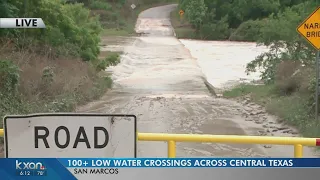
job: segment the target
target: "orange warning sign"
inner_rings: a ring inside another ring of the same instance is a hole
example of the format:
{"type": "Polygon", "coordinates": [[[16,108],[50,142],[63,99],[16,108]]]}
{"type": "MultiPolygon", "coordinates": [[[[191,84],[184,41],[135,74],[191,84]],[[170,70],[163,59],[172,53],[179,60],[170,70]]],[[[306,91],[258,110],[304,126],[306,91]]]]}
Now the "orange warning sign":
{"type": "Polygon", "coordinates": [[[298,26],[297,31],[304,37],[318,50],[320,50],[320,7],[318,7],[315,11],[298,26]]]}
{"type": "Polygon", "coordinates": [[[181,9],[179,12],[180,15],[183,15],[184,13],[183,9],[182,11],[181,9]]]}

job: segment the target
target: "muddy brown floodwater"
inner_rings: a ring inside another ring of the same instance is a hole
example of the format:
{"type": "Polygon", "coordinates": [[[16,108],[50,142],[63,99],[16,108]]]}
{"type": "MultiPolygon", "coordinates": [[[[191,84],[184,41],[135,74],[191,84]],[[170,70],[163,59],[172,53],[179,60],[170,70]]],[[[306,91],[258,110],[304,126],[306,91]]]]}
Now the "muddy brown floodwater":
{"type": "MultiPolygon", "coordinates": [[[[229,42],[209,42],[182,40],[182,42],[174,37],[174,31],[170,23],[169,14],[177,5],[169,5],[149,9],[141,13],[137,22],[136,31],[143,34],[142,36],[120,41],[124,42],[124,46],[116,46],[103,47],[108,50],[123,51],[121,63],[115,67],[108,69],[112,74],[115,85],[103,98],[78,109],[77,112],[116,113],[136,114],[138,121],[138,132],[204,134],[235,135],[255,135],[298,136],[295,130],[277,123],[276,118],[267,114],[262,107],[250,103],[248,98],[240,101],[234,101],[215,97],[208,90],[203,79],[207,78],[212,85],[220,88],[224,85],[244,77],[244,66],[250,59],[246,54],[251,53],[246,49],[251,49],[253,53],[257,53],[253,45],[229,42]],[[233,63],[231,62],[242,59],[246,61],[233,63]],[[232,72],[242,72],[237,74],[232,72]]],[[[293,157],[293,147],[285,146],[251,145],[207,143],[177,143],[177,157],[206,157],[210,156],[223,157],[293,157]]],[[[167,157],[167,147],[165,142],[138,142],[138,157],[167,157]]],[[[315,157],[312,149],[306,148],[304,152],[306,157],[315,157]]],[[[104,43],[108,44],[107,38],[104,43]]]]}

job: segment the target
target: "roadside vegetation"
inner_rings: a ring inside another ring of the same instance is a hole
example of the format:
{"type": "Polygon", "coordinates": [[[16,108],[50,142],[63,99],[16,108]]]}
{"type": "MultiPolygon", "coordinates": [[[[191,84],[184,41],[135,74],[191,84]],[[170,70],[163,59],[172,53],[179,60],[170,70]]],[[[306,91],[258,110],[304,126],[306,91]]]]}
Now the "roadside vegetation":
{"type": "Polygon", "coordinates": [[[320,1],[314,0],[264,0],[260,1],[250,0],[245,0],[228,2],[223,0],[180,0],[179,8],[172,15],[173,22],[178,36],[186,38],[193,38],[209,40],[220,40],[249,41],[256,42],[260,45],[269,46],[269,51],[260,55],[247,64],[246,71],[249,73],[257,71],[258,69],[262,70],[261,78],[265,84],[261,85],[242,84],[232,89],[224,92],[224,97],[237,98],[247,95],[255,102],[259,104],[264,105],[269,113],[276,115],[286,122],[298,128],[303,135],[311,137],[320,137],[320,122],[315,121],[315,90],[316,86],[315,71],[315,50],[307,41],[296,32],[296,29],[301,22],[318,7],[320,1]],[[180,9],[185,10],[184,21],[180,21],[178,13],[180,9]]]}
{"type": "MultiPolygon", "coordinates": [[[[107,89],[111,87],[112,83],[111,79],[103,73],[103,70],[110,65],[116,64],[119,60],[119,55],[115,56],[106,56],[99,59],[100,49],[99,45],[101,32],[104,31],[98,16],[92,15],[88,4],[76,3],[77,2],[69,3],[58,0],[28,0],[26,5],[23,1],[13,0],[0,2],[0,17],[41,17],[46,25],[46,29],[0,29],[0,117],[10,114],[23,114],[49,112],[72,112],[77,106],[98,98],[105,93],[107,89]]],[[[1,120],[0,128],[2,128],[2,122],[1,120]]]]}
{"type": "MultiPolygon", "coordinates": [[[[278,27],[275,29],[268,28],[267,24],[274,23],[269,21],[282,17],[281,20],[287,19],[290,22],[294,21],[299,22],[304,19],[307,12],[307,14],[317,7],[317,0],[258,0],[239,0],[235,1],[215,0],[179,0],[179,6],[171,15],[174,27],[178,36],[186,38],[194,38],[206,40],[222,40],[245,41],[256,41],[261,40],[263,34],[267,36],[266,31],[274,32],[280,28],[278,27]],[[182,19],[180,19],[179,11],[182,10],[185,12],[182,19]]],[[[286,26],[291,24],[286,23],[281,25],[286,26]]],[[[280,33],[286,33],[284,29],[280,33]]]]}
{"type": "MultiPolygon", "coordinates": [[[[22,114],[50,112],[73,112],[77,106],[98,98],[106,92],[112,85],[112,81],[104,71],[108,66],[116,65],[120,60],[120,53],[110,52],[100,52],[101,37],[133,34],[136,20],[138,13],[147,8],[172,2],[172,0],[141,0],[137,2],[133,0],[30,0],[26,1],[12,0],[0,1],[0,17],[29,17],[42,18],[46,25],[46,29],[0,29],[0,117],[10,114],[22,114]],[[133,2],[136,6],[135,11],[130,7],[133,2]]],[[[0,128],[2,128],[2,121],[0,121],[0,128]]]]}

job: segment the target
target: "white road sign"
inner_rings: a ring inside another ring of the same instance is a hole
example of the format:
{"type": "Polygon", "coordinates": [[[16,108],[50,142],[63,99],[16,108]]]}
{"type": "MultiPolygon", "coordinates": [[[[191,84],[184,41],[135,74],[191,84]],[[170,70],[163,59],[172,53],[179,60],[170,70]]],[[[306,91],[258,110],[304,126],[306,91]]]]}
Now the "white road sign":
{"type": "Polygon", "coordinates": [[[136,117],[133,115],[118,115],[96,114],[34,114],[23,116],[5,116],[4,121],[5,154],[7,158],[29,158],[74,157],[86,157],[90,158],[99,157],[136,157],[136,117]]]}
{"type": "Polygon", "coordinates": [[[135,3],[134,5],[133,3],[131,6],[132,9],[135,9],[136,7],[135,3]]]}

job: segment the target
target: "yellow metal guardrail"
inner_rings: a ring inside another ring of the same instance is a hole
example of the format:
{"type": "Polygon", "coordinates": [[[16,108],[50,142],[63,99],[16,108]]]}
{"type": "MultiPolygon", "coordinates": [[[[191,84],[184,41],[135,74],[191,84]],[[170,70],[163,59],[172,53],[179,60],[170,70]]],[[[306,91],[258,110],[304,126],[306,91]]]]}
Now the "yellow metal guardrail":
{"type": "MultiPolygon", "coordinates": [[[[311,138],[289,137],[279,137],[257,136],[251,136],[229,135],[218,135],[184,134],[176,134],[154,133],[138,133],[138,141],[166,141],[168,144],[168,158],[176,158],[176,142],[203,142],[222,143],[226,143],[249,144],[262,144],[285,145],[294,145],[294,158],[303,158],[303,146],[320,146],[320,138],[311,138]]],[[[4,133],[3,129],[0,129],[0,137],[3,137],[4,133]]]]}
{"type": "Polygon", "coordinates": [[[168,142],[168,158],[176,158],[176,142],[203,142],[226,143],[250,144],[262,144],[285,145],[294,145],[294,158],[303,158],[303,146],[320,146],[320,139],[314,138],[287,137],[278,137],[256,136],[251,136],[229,135],[211,135],[189,134],[173,134],[151,133],[138,133],[138,141],[164,141],[168,142]]]}

